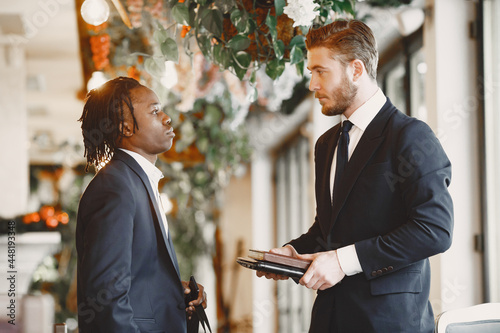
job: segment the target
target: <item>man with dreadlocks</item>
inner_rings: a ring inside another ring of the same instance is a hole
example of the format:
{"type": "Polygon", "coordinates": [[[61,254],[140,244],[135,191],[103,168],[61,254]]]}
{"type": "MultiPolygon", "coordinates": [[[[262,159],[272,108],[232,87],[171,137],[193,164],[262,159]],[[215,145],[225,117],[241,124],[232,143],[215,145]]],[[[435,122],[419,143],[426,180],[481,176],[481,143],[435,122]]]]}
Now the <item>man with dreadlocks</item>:
{"type": "Polygon", "coordinates": [[[196,305],[206,306],[206,297],[201,284],[198,298],[186,307],[183,294],[190,292],[186,282],[181,281],[178,264],[159,196],[158,183],[163,174],[155,166],[157,155],[170,149],[175,135],[168,115],[163,113],[157,96],[153,91],[130,78],[118,77],[89,92],[81,118],[87,166],[94,165],[98,171],[81,198],[78,211],[76,235],[76,244],[78,256],[77,270],[79,331],[83,333],[116,332],[158,332],[177,333],[186,332],[186,313],[191,317],[196,305]]]}

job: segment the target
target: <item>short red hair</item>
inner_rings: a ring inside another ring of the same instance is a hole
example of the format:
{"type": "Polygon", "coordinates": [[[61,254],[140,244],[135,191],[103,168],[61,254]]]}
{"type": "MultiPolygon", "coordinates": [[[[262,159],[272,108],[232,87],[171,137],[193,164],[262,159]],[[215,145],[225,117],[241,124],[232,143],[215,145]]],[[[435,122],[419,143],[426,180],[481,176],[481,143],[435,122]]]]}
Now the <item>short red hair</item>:
{"type": "Polygon", "coordinates": [[[363,62],[370,77],[375,80],[377,71],[378,59],[377,43],[371,30],[364,22],[357,20],[339,20],[317,29],[310,29],[306,36],[306,46],[308,50],[318,47],[325,47],[330,49],[333,58],[339,61],[345,66],[355,59],[359,59],[363,62]]]}

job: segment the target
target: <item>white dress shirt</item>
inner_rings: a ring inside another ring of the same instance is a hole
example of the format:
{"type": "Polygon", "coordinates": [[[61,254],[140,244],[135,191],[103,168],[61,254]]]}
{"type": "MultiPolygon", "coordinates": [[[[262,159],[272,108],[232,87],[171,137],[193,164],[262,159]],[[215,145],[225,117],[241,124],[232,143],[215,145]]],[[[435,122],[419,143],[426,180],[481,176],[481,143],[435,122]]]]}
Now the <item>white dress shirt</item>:
{"type": "MultiPolygon", "coordinates": [[[[354,125],[349,132],[348,158],[350,159],[358,143],[367,127],[377,114],[386,102],[387,98],[379,88],[376,93],[354,112],[348,119],[354,125]]],[[[354,244],[352,244],[347,246],[337,249],[337,256],[341,267],[345,274],[348,276],[363,272],[358,258],[354,244]]],[[[337,153],[337,149],[335,149],[332,164],[330,178],[330,190],[333,191],[336,167],[337,153]]],[[[341,122],[347,120],[345,116],[341,114],[341,122]]]]}
{"type": "Polygon", "coordinates": [[[147,176],[154,193],[157,204],[160,210],[160,214],[162,218],[162,222],[165,228],[165,231],[168,237],[168,224],[162,202],[158,187],[159,185],[159,180],[163,178],[164,176],[160,170],[153,164],[143,156],[135,152],[121,148],[119,149],[130,155],[141,167],[147,176]]]}

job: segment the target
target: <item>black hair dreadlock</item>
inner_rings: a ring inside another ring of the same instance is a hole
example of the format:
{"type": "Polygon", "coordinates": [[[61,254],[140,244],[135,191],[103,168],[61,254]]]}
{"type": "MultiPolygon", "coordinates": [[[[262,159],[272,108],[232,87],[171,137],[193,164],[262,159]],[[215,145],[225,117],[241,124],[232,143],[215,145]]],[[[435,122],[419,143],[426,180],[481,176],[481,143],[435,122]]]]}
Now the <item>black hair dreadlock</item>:
{"type": "Polygon", "coordinates": [[[126,77],[118,77],[108,81],[98,88],[92,90],[87,94],[82,115],[78,121],[82,122],[82,131],[85,149],[84,154],[87,160],[85,171],[87,172],[90,165],[94,165],[97,169],[112,158],[114,153],[117,148],[117,144],[123,135],[123,123],[125,119],[125,110],[129,110],[133,120],[133,132],[138,127],[135,117],[130,91],[142,85],[134,79],[126,77]]]}

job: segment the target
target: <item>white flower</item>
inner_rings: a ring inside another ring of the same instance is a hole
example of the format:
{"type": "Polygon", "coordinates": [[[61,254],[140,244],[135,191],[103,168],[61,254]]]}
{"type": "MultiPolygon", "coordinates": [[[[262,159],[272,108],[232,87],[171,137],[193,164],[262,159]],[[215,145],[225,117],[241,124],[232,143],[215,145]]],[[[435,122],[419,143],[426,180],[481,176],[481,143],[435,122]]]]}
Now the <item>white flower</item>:
{"type": "Polygon", "coordinates": [[[293,26],[310,26],[317,15],[316,11],[317,7],[314,0],[289,0],[288,5],[284,7],[284,13],[294,21],[293,26]]]}

